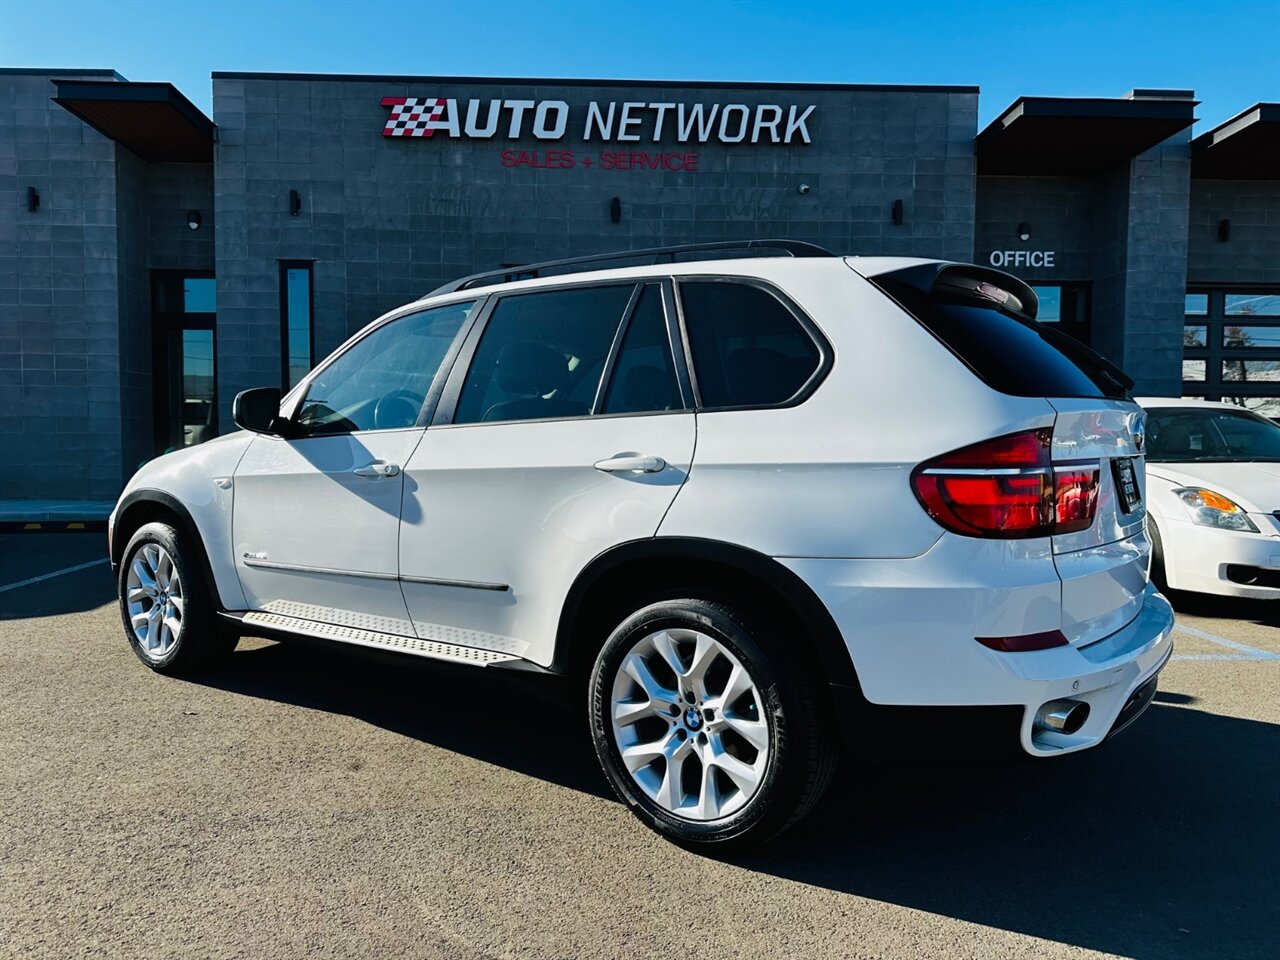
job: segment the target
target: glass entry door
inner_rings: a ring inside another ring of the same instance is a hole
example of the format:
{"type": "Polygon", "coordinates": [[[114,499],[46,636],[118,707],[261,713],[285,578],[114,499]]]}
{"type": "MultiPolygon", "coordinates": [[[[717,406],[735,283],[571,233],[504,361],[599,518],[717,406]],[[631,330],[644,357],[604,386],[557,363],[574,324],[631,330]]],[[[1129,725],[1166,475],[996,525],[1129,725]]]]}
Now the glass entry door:
{"type": "Polygon", "coordinates": [[[155,447],[159,453],[203,442],[217,434],[216,371],[214,332],[216,314],[215,281],[211,272],[154,271],[152,277],[153,311],[153,379],[155,391],[155,447]]]}

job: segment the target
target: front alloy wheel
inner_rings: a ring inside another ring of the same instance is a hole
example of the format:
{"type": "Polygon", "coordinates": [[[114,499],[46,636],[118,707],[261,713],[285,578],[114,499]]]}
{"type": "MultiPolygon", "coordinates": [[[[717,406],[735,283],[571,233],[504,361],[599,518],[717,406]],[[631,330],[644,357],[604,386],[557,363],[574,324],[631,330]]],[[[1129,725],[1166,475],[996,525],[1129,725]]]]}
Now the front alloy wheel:
{"type": "Polygon", "coordinates": [[[202,558],[200,542],[167,523],[153,522],[144,525],[132,535],[123,553],[118,583],[120,610],[127,639],[137,656],[150,668],[160,673],[177,674],[203,669],[235,648],[237,635],[217,622],[215,608],[200,567],[202,558]]]}
{"type": "Polygon", "coordinates": [[[185,602],[181,578],[172,559],[166,550],[157,543],[146,543],[135,553],[129,566],[126,583],[126,601],[130,628],[139,651],[148,659],[160,662],[172,651],[180,636],[185,602]]]}

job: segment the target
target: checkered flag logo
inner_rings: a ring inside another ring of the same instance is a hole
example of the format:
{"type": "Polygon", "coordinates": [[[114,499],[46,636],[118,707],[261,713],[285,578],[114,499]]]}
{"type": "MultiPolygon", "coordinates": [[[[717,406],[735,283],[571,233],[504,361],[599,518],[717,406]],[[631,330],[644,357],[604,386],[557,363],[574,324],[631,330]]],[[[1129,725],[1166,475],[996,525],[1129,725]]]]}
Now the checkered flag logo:
{"type": "Polygon", "coordinates": [[[432,137],[436,128],[427,125],[439,120],[445,110],[446,102],[445,98],[421,98],[383,97],[380,104],[392,110],[383,131],[384,137],[432,137]]]}

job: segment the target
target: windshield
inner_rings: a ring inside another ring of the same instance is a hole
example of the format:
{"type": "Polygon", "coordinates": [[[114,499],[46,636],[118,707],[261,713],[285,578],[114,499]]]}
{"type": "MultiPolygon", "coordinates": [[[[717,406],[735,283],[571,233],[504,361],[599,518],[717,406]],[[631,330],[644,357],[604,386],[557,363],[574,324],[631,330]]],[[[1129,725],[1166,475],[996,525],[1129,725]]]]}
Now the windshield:
{"type": "Polygon", "coordinates": [[[1252,413],[1221,410],[1170,407],[1149,409],[1147,413],[1147,459],[1151,462],[1261,461],[1280,462],[1280,426],[1252,413]]]}

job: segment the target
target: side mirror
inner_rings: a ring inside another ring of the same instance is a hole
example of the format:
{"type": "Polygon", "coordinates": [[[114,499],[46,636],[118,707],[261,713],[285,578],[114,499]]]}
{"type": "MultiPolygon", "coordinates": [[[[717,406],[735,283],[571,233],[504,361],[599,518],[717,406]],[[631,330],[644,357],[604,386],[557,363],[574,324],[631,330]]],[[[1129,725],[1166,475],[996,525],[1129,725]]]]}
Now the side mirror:
{"type": "Polygon", "coordinates": [[[284,435],[284,424],[279,415],[281,391],[273,386],[240,391],[234,399],[232,409],[233,421],[241,428],[255,433],[284,435]]]}

